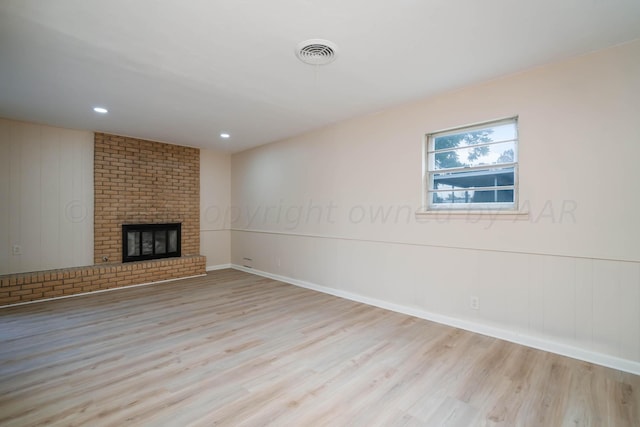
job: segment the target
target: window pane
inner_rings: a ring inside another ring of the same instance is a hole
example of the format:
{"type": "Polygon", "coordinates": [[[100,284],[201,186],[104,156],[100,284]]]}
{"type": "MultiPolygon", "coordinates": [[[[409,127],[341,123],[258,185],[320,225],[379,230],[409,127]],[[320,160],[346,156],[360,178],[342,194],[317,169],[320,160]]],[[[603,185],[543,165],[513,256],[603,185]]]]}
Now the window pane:
{"type": "Polygon", "coordinates": [[[167,235],[166,230],[161,230],[163,231],[156,231],[155,234],[155,253],[158,254],[162,254],[166,253],[166,246],[167,238],[166,240],[167,235]]]}
{"type": "Polygon", "coordinates": [[[498,209],[509,208],[516,208],[515,201],[518,197],[517,193],[518,149],[517,117],[429,134],[425,153],[427,157],[424,162],[428,179],[426,188],[428,205],[442,209],[463,209],[471,207],[482,208],[493,205],[498,209]]]}
{"type": "Polygon", "coordinates": [[[515,176],[514,167],[508,167],[508,168],[466,171],[450,173],[438,173],[433,175],[433,190],[453,189],[451,190],[479,187],[510,186],[514,185],[515,176]]]}
{"type": "Polygon", "coordinates": [[[508,190],[477,190],[455,191],[439,191],[433,193],[432,202],[434,204],[440,204],[463,203],[469,204],[480,203],[514,203],[514,190],[510,189],[508,190]]]}
{"type": "Polygon", "coordinates": [[[434,150],[462,147],[467,147],[483,143],[512,140],[516,139],[516,127],[515,123],[503,123],[498,125],[467,131],[462,131],[458,133],[440,136],[434,138],[434,150]]]}
{"type": "Polygon", "coordinates": [[[439,192],[433,193],[433,198],[432,202],[435,204],[466,203],[472,203],[473,191],[450,191],[448,192],[439,192]]]}
{"type": "Polygon", "coordinates": [[[145,255],[153,254],[153,232],[149,231],[145,231],[143,232],[142,233],[142,254],[145,255]]]}
{"type": "Polygon", "coordinates": [[[177,252],[177,230],[169,230],[168,233],[168,252],[172,253],[177,252]]]}
{"type": "Polygon", "coordinates": [[[139,235],[141,234],[138,232],[127,232],[127,256],[139,256],[140,254],[139,235]]]}
{"type": "Polygon", "coordinates": [[[498,143],[486,146],[474,147],[466,147],[434,153],[435,167],[436,170],[460,167],[467,167],[508,163],[516,161],[515,150],[515,142],[498,143]]]}

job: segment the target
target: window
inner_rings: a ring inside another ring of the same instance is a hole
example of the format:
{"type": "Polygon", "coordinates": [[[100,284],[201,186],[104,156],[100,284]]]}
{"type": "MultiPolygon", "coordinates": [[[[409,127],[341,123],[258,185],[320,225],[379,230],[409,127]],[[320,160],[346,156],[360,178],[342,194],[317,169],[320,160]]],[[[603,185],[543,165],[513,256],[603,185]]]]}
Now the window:
{"type": "Polygon", "coordinates": [[[518,143],[517,118],[511,118],[434,133],[426,135],[425,182],[425,204],[428,210],[513,210],[517,209],[518,169],[518,143]]]}

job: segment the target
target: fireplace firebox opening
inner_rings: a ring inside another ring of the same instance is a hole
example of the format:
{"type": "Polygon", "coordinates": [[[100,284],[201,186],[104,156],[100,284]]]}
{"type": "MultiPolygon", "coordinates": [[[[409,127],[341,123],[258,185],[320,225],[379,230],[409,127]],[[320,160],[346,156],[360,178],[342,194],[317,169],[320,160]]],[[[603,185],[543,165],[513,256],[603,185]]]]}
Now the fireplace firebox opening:
{"type": "Polygon", "coordinates": [[[129,262],[181,256],[181,223],[168,223],[164,224],[122,224],[122,262],[129,262]]]}

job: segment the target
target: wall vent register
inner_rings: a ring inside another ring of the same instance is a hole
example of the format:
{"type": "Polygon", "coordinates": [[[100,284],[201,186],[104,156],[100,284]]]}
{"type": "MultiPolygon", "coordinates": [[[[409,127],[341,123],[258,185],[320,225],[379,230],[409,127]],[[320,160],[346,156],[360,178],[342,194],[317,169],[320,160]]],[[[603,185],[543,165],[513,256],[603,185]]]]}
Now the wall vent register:
{"type": "Polygon", "coordinates": [[[123,244],[122,253],[122,262],[128,262],[181,256],[181,223],[167,223],[163,224],[122,224],[122,240],[123,244]]]}

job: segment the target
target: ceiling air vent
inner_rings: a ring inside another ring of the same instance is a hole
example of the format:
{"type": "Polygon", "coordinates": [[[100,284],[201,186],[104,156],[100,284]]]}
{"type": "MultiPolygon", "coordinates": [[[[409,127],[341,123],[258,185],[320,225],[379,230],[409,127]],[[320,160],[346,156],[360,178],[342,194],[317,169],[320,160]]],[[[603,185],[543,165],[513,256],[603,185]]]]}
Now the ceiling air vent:
{"type": "Polygon", "coordinates": [[[336,59],[337,51],[337,46],[333,43],[329,41],[321,39],[311,39],[299,43],[296,50],[297,57],[303,62],[312,65],[325,65],[331,63],[336,59]]]}

